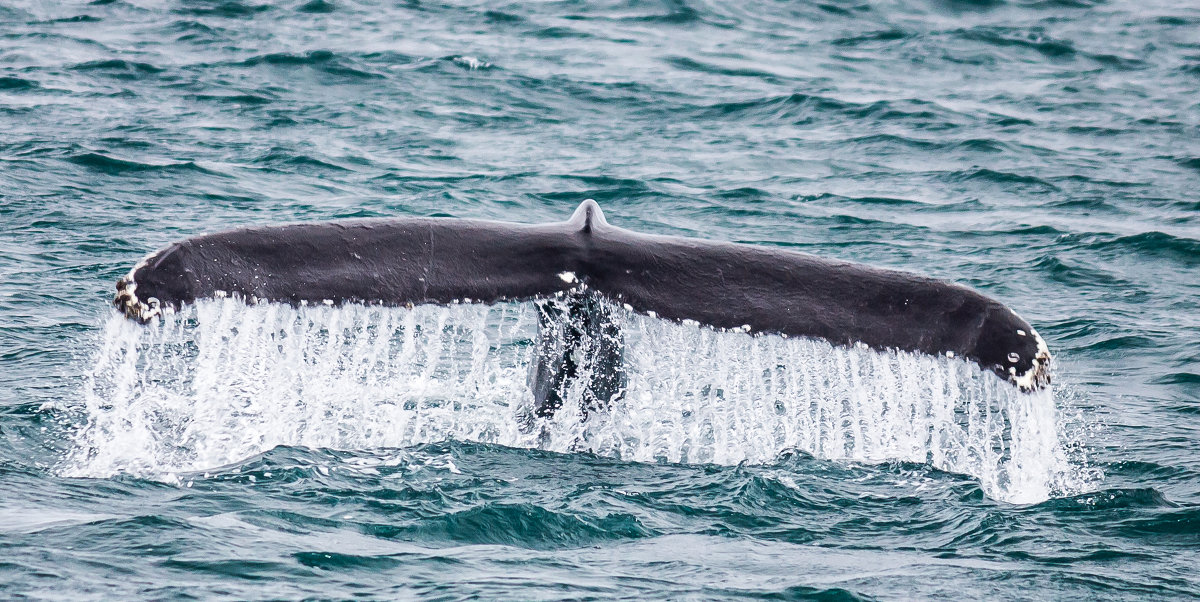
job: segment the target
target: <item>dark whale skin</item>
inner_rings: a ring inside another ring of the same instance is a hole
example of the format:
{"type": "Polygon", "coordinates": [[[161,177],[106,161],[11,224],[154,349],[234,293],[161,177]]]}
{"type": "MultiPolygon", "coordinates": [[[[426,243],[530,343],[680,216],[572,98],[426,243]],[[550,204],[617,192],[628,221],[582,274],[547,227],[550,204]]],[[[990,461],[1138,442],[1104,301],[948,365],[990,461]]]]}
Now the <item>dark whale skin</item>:
{"type": "Polygon", "coordinates": [[[391,218],[245,228],[190,238],[153,253],[117,283],[116,306],[129,317],[144,321],[198,299],[235,295],[249,302],[410,305],[538,299],[581,288],[639,312],[675,321],[690,320],[719,329],[820,338],[838,345],[862,344],[878,350],[892,349],[965,358],[1025,391],[1044,387],[1049,381],[1049,351],[1031,326],[1006,306],[967,287],[909,273],[832,260],[783,249],[679,237],[639,234],[607,224],[596,202],[588,200],[565,222],[535,225],[443,218],[391,218]]]}

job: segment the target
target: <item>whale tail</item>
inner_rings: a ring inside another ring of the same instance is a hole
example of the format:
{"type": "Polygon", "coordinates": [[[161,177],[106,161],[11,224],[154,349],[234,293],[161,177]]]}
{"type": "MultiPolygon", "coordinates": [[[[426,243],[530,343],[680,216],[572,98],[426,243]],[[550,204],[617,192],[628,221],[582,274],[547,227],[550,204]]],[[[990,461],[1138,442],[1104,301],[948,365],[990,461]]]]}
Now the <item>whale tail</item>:
{"type": "Polygon", "coordinates": [[[973,362],[1024,391],[1045,387],[1050,381],[1050,353],[1030,324],[1004,305],[969,288],[908,273],[825,259],[783,249],[631,232],[609,224],[595,201],[584,201],[566,222],[531,225],[444,218],[394,218],[247,228],[193,237],[151,254],[117,283],[116,306],[132,319],[146,321],[200,299],[235,295],[249,303],[406,305],[545,300],[567,295],[566,305],[540,304],[546,331],[561,341],[541,340],[542,357],[532,369],[539,388],[539,411],[552,412],[565,378],[584,370],[613,371],[613,378],[594,383],[603,392],[595,401],[601,406],[620,391],[620,338],[600,301],[650,316],[737,332],[819,338],[840,346],[857,345],[955,357],[973,362]],[[576,331],[555,326],[554,312],[564,312],[580,325],[576,331]],[[572,349],[591,348],[588,362],[576,362],[572,349]]]}

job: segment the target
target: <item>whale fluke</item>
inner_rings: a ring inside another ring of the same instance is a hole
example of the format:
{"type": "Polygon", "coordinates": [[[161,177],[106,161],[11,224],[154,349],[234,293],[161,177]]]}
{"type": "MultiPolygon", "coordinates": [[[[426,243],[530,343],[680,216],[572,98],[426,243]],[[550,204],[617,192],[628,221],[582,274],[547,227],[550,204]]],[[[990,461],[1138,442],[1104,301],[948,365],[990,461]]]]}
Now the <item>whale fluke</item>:
{"type": "Polygon", "coordinates": [[[446,218],[386,218],[246,228],[188,238],[149,255],[117,283],[116,306],[132,319],[146,321],[199,299],[235,295],[249,302],[270,301],[294,304],[366,304],[403,305],[543,299],[567,292],[595,295],[627,309],[666,319],[743,332],[821,338],[838,345],[860,345],[967,359],[1025,391],[1040,388],[1049,382],[1050,353],[1034,329],[1006,306],[967,287],[903,272],[826,259],[784,249],[632,232],[608,224],[598,204],[587,199],[566,222],[533,225],[446,218]]]}

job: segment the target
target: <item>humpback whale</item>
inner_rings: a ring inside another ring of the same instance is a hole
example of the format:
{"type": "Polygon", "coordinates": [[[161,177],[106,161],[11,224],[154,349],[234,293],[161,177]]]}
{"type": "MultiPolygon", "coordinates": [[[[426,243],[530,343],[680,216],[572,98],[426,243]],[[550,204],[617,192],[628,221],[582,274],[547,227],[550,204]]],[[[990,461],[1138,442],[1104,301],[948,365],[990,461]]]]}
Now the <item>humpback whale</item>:
{"type": "Polygon", "coordinates": [[[530,371],[538,415],[550,415],[561,403],[562,384],[579,373],[589,373],[592,407],[604,406],[624,387],[621,336],[612,312],[619,307],[653,317],[742,333],[820,338],[837,345],[950,356],[969,361],[1025,392],[1045,387],[1050,381],[1050,353],[1037,331],[1005,305],[965,286],[904,272],[827,259],[785,249],[633,232],[608,224],[596,202],[587,199],[565,222],[532,225],[449,218],[382,218],[244,228],[189,238],[150,254],[117,282],[116,307],[128,317],[145,323],[199,299],[235,296],[248,303],[417,305],[537,300],[539,306],[538,360],[530,371]]]}

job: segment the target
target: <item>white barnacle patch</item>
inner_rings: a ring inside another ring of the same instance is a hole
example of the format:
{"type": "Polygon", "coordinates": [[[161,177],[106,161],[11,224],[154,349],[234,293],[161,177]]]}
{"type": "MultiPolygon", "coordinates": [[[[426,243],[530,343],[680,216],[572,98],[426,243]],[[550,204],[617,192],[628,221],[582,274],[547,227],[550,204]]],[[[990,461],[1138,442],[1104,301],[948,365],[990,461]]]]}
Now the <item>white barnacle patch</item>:
{"type": "Polygon", "coordinates": [[[573,272],[565,271],[558,274],[558,277],[564,282],[568,284],[573,284],[577,282],[577,277],[573,272]]]}
{"type": "Polygon", "coordinates": [[[118,292],[114,299],[114,303],[118,309],[128,317],[144,322],[148,322],[154,318],[162,314],[162,307],[160,301],[153,296],[142,302],[136,294],[137,286],[133,279],[133,270],[127,276],[118,282],[118,292]]]}
{"type": "Polygon", "coordinates": [[[1037,352],[1031,363],[1031,367],[1021,375],[1015,375],[1015,369],[1010,369],[1010,373],[1014,375],[1010,380],[1024,391],[1029,391],[1041,385],[1047,384],[1051,381],[1050,372],[1051,355],[1045,342],[1034,329],[1029,334],[1033,336],[1037,344],[1037,352]]]}
{"type": "Polygon", "coordinates": [[[1016,332],[1018,336],[1023,336],[1021,337],[1027,336],[1027,332],[1021,329],[1017,329],[1016,332]]]}
{"type": "Polygon", "coordinates": [[[1008,354],[1007,358],[1010,363],[1015,363],[1019,362],[1020,358],[1019,354],[1015,352],[1008,354]]]}

